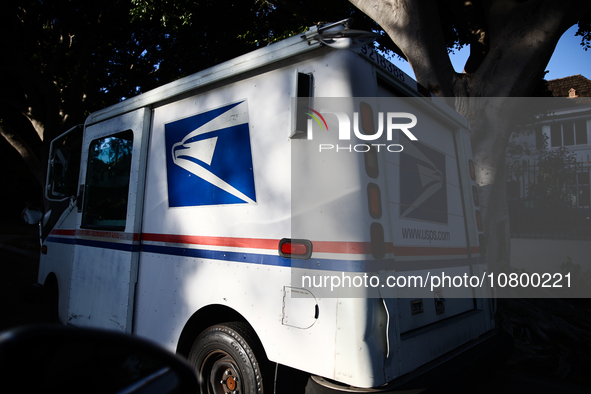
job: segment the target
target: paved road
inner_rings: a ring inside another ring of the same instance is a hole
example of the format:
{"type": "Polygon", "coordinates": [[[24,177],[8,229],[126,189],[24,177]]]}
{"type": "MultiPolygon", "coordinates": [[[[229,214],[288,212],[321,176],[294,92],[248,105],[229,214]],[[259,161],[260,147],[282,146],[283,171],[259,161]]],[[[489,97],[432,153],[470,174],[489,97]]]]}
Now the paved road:
{"type": "MultiPolygon", "coordinates": [[[[0,276],[0,331],[24,325],[53,322],[53,314],[49,304],[42,299],[38,299],[31,290],[37,279],[37,261],[29,254],[17,253],[13,250],[4,249],[0,241],[0,268],[3,272],[0,276]]],[[[402,392],[406,394],[417,393],[440,393],[444,392],[489,394],[496,393],[573,393],[591,393],[591,388],[575,386],[559,381],[537,376],[524,375],[501,369],[502,370],[486,372],[472,379],[465,377],[450,383],[436,384],[434,388],[424,391],[420,385],[413,389],[408,388],[403,391],[390,391],[390,393],[402,392]]],[[[279,393],[284,394],[303,394],[307,379],[305,374],[282,369],[279,372],[289,377],[288,387],[282,387],[279,393]]]]}
{"type": "Polygon", "coordinates": [[[4,247],[0,246],[0,269],[2,273],[0,275],[0,331],[24,325],[53,322],[50,305],[45,300],[41,298],[34,297],[33,284],[37,283],[37,276],[38,264],[36,260],[8,250],[4,247]]]}

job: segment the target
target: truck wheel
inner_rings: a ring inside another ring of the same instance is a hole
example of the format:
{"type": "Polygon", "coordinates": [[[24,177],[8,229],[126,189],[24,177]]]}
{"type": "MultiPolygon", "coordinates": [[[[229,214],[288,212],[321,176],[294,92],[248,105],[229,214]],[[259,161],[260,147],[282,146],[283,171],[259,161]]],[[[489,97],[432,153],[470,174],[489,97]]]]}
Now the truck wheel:
{"type": "Polygon", "coordinates": [[[230,322],[209,327],[198,336],[191,348],[188,358],[189,363],[195,368],[199,381],[201,394],[263,394],[263,374],[267,362],[263,349],[250,326],[242,322],[230,322]]]}

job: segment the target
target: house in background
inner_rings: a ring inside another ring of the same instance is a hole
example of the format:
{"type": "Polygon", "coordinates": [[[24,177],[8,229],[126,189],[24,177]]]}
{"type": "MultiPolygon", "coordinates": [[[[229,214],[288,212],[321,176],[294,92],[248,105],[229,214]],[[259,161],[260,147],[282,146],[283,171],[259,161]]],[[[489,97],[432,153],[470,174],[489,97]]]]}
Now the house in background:
{"type": "Polygon", "coordinates": [[[577,155],[577,161],[589,161],[589,156],[591,152],[591,80],[588,79],[581,75],[572,76],[548,81],[548,89],[554,97],[567,98],[572,99],[573,106],[567,106],[555,109],[554,113],[550,115],[546,121],[541,122],[541,131],[546,138],[550,148],[557,148],[562,146],[571,150],[577,155]]]}
{"type": "Polygon", "coordinates": [[[588,229],[591,203],[590,183],[591,155],[591,80],[581,75],[547,81],[547,88],[554,98],[537,99],[546,107],[543,115],[535,117],[535,121],[518,128],[520,131],[513,134],[507,153],[507,189],[512,231],[512,236],[539,237],[580,238],[579,234],[585,239],[591,237],[591,233],[588,229]],[[552,204],[555,209],[543,212],[542,205],[552,204]]]}

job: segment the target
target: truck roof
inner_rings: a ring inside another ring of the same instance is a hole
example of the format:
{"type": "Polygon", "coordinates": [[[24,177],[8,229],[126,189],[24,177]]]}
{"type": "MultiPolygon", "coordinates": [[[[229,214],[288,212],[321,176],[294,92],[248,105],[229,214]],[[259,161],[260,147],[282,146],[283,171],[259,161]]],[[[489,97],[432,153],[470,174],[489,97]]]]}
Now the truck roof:
{"type": "MultiPolygon", "coordinates": [[[[86,126],[141,108],[156,104],[180,95],[247,72],[317,49],[327,44],[331,37],[363,38],[374,33],[348,29],[349,19],[334,23],[309,27],[306,32],[288,38],[187,76],[131,98],[126,99],[120,102],[90,114],[85,121],[86,126]]],[[[376,52],[372,50],[373,55],[363,54],[358,47],[356,51],[365,59],[380,68],[384,68],[384,62],[388,63],[392,69],[397,69],[394,79],[401,90],[409,97],[416,96],[422,97],[425,93],[419,93],[422,87],[412,78],[400,70],[376,52]]],[[[464,119],[456,114],[451,114],[456,122],[467,123],[464,119]]],[[[447,107],[436,99],[434,103],[438,107],[447,107]]],[[[448,107],[446,115],[450,115],[448,107]]]]}

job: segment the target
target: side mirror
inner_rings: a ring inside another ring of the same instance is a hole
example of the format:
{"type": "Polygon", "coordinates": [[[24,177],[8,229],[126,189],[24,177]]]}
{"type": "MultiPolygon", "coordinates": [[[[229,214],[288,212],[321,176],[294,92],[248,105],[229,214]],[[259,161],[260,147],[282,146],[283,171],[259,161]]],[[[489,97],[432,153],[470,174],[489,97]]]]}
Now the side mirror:
{"type": "Polygon", "coordinates": [[[105,393],[193,393],[200,392],[195,372],[184,360],[152,343],[133,336],[111,331],[65,327],[58,325],[42,325],[14,329],[0,334],[0,367],[7,387],[17,387],[20,392],[105,393]]]}
{"type": "Polygon", "coordinates": [[[37,224],[41,221],[43,217],[43,213],[39,208],[35,207],[31,207],[29,206],[24,209],[21,215],[25,223],[30,224],[37,224]]]}

